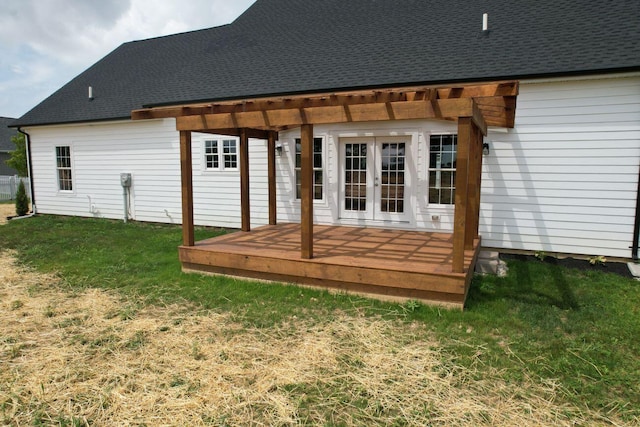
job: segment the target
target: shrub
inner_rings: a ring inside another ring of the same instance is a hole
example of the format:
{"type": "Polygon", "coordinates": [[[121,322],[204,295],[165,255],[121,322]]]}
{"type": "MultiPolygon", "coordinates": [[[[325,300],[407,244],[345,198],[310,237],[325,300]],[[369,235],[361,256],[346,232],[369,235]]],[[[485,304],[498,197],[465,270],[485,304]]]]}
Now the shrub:
{"type": "Polygon", "coordinates": [[[24,183],[22,180],[20,180],[16,194],[16,200],[15,204],[16,208],[16,214],[19,216],[23,216],[27,214],[29,209],[29,200],[26,194],[26,191],[24,183]]]}

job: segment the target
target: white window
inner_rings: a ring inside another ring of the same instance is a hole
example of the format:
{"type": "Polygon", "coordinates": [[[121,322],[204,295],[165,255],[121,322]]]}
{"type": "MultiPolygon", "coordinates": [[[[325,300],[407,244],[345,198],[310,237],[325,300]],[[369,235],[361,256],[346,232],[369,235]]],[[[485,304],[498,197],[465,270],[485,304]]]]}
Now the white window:
{"type": "MultiPolygon", "coordinates": [[[[313,198],[316,200],[323,200],[323,138],[313,138],[313,198]]],[[[295,140],[295,172],[296,194],[296,199],[301,199],[301,139],[297,138],[295,140]]]]}
{"type": "Polygon", "coordinates": [[[238,141],[235,139],[222,139],[220,140],[207,140],[204,142],[205,168],[208,170],[238,170],[238,141]]]}
{"type": "Polygon", "coordinates": [[[430,140],[429,163],[429,203],[440,204],[454,204],[455,198],[455,185],[457,150],[457,135],[431,135],[430,140]]]}
{"type": "Polygon", "coordinates": [[[71,155],[70,146],[56,146],[56,164],[58,188],[59,191],[73,191],[72,171],[71,162],[71,155]]]}

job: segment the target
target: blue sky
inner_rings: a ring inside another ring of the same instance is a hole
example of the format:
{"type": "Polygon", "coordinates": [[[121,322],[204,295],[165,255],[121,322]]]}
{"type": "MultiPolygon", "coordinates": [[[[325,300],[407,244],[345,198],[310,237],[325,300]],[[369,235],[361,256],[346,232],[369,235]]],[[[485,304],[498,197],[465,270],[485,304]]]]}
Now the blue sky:
{"type": "Polygon", "coordinates": [[[251,5],[256,0],[1,0],[0,5],[0,116],[18,118],[101,58],[125,42],[221,25],[231,22],[251,5]]]}

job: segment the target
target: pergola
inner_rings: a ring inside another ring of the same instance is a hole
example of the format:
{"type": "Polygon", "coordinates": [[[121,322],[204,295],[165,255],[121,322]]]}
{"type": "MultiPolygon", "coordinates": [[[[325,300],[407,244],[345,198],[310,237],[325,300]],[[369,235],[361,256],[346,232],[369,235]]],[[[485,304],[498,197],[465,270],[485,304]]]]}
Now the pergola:
{"type": "Polygon", "coordinates": [[[237,136],[240,140],[240,179],[242,231],[250,231],[248,140],[254,138],[268,140],[268,174],[269,224],[276,225],[275,146],[279,131],[301,127],[301,259],[312,259],[314,254],[313,197],[313,125],[359,122],[423,119],[437,119],[457,122],[458,140],[455,190],[455,206],[451,271],[456,274],[464,271],[464,251],[470,249],[478,235],[483,138],[487,133],[487,126],[513,128],[519,83],[515,81],[496,82],[456,85],[403,87],[219,101],[209,103],[187,104],[146,108],[132,111],[132,120],[142,120],[174,117],[180,136],[180,150],[182,193],[183,246],[194,246],[194,232],[191,133],[198,132],[237,136]]]}

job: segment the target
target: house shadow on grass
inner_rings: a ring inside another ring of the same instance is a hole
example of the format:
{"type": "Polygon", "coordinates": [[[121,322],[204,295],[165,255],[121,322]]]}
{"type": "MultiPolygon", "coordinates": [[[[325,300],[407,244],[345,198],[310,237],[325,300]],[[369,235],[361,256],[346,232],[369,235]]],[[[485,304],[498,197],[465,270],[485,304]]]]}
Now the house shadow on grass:
{"type": "Polygon", "coordinates": [[[477,305],[499,300],[508,300],[526,305],[549,306],[554,306],[564,310],[579,310],[580,306],[576,297],[573,286],[567,278],[572,274],[572,270],[567,270],[558,266],[556,258],[550,258],[542,262],[532,257],[533,261],[524,257],[514,256],[508,263],[509,271],[507,277],[501,278],[494,276],[475,276],[469,292],[466,307],[470,309],[477,305]]]}

